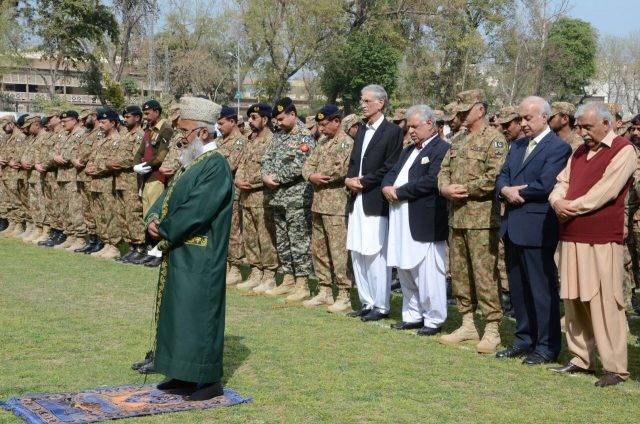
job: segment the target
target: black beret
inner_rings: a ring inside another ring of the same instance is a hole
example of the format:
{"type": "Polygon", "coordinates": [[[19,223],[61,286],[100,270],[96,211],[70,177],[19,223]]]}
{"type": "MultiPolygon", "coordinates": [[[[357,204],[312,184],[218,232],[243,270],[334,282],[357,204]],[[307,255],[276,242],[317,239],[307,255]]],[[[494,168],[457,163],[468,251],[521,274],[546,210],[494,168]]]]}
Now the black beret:
{"type": "Polygon", "coordinates": [[[41,118],[40,122],[42,126],[46,126],[48,123],[50,118],[48,117],[44,117],[45,116],[41,117],[41,118]]]}
{"type": "Polygon", "coordinates": [[[118,113],[114,110],[110,109],[101,110],[97,117],[100,120],[104,120],[104,119],[112,121],[116,121],[118,122],[120,121],[118,113]]]}
{"type": "Polygon", "coordinates": [[[319,122],[325,119],[330,119],[336,117],[342,118],[342,113],[337,105],[331,104],[326,104],[318,111],[315,117],[315,121],[319,122]]]}
{"type": "Polygon", "coordinates": [[[260,116],[265,117],[271,117],[272,113],[272,109],[270,105],[265,103],[258,103],[250,106],[247,111],[247,117],[248,117],[253,113],[258,113],[260,116]]]}
{"type": "Polygon", "coordinates": [[[281,113],[297,112],[296,108],[292,100],[288,97],[284,97],[276,102],[274,106],[273,117],[275,117],[281,113]]]}
{"type": "Polygon", "coordinates": [[[142,116],[142,110],[139,106],[135,105],[130,105],[132,106],[127,106],[123,111],[122,113],[123,115],[128,114],[142,116]]]}
{"type": "Polygon", "coordinates": [[[73,118],[77,120],[79,119],[79,116],[77,112],[73,110],[69,110],[62,113],[60,116],[61,119],[68,118],[73,118]]]}
{"type": "Polygon", "coordinates": [[[162,112],[162,107],[158,101],[153,99],[149,100],[143,104],[142,109],[142,110],[146,110],[151,109],[162,112]]]}
{"type": "Polygon", "coordinates": [[[631,122],[633,125],[637,125],[640,124],[640,114],[638,114],[633,118],[632,118],[631,122]]]}
{"type": "Polygon", "coordinates": [[[236,109],[228,106],[223,106],[220,112],[219,117],[220,118],[233,118],[238,119],[238,115],[236,109]]]}
{"type": "Polygon", "coordinates": [[[16,120],[16,124],[18,127],[22,127],[23,126],[25,121],[29,116],[28,114],[23,114],[16,120]]]}

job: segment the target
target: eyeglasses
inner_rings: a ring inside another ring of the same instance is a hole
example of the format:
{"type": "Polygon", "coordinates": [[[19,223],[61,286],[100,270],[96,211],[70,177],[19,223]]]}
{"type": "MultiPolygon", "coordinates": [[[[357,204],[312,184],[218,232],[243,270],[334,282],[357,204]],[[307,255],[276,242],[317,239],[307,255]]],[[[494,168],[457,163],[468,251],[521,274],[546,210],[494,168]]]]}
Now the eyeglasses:
{"type": "Polygon", "coordinates": [[[205,127],[198,127],[186,132],[182,130],[179,130],[180,135],[180,139],[176,142],[176,146],[180,149],[187,146],[190,142],[188,141],[188,137],[190,137],[195,131],[199,131],[205,127]]]}

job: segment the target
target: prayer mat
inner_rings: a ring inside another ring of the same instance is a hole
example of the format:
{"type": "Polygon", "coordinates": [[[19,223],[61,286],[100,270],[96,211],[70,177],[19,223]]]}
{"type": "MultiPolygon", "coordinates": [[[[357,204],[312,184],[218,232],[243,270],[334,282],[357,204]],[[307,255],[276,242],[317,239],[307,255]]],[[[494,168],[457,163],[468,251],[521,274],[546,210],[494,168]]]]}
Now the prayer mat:
{"type": "Polygon", "coordinates": [[[241,396],[231,389],[224,388],[224,395],[205,401],[185,401],[184,396],[178,393],[171,394],[158,390],[154,383],[140,386],[105,387],[87,391],[58,394],[38,394],[12,398],[5,402],[0,402],[0,407],[23,419],[27,424],[91,423],[140,416],[182,411],[226,407],[248,402],[252,400],[241,396]]]}

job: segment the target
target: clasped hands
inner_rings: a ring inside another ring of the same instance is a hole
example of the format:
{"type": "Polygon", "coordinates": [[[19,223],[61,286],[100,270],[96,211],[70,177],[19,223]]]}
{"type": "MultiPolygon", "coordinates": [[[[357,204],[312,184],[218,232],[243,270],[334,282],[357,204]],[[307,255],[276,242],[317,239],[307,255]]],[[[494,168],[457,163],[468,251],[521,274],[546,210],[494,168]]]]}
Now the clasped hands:
{"type": "Polygon", "coordinates": [[[160,223],[161,222],[157,219],[153,219],[147,228],[147,231],[153,240],[160,240],[162,237],[159,232],[158,227],[160,223]]]}
{"type": "Polygon", "coordinates": [[[571,201],[566,199],[561,198],[555,201],[552,206],[560,222],[565,222],[574,217],[578,215],[578,212],[576,208],[571,206],[571,201]]]}
{"type": "Polygon", "coordinates": [[[506,199],[508,203],[515,205],[520,205],[526,202],[522,196],[519,191],[529,186],[525,184],[526,185],[510,186],[506,186],[501,189],[500,194],[506,199]]]}

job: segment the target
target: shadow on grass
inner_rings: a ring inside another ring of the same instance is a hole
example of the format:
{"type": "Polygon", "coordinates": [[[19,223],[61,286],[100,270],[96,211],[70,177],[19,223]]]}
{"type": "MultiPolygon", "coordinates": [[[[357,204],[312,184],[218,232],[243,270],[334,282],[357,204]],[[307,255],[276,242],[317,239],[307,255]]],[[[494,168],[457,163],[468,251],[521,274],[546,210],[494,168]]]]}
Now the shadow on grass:
{"type": "Polygon", "coordinates": [[[224,351],[223,362],[224,370],[223,383],[225,383],[232,378],[237,369],[245,362],[251,353],[251,351],[242,341],[245,337],[226,334],[224,340],[224,351]]]}

